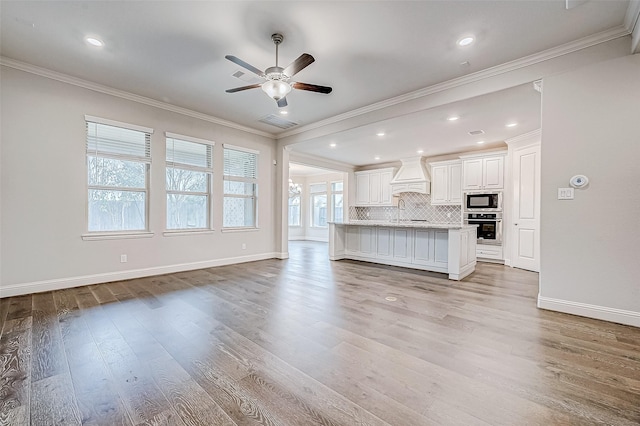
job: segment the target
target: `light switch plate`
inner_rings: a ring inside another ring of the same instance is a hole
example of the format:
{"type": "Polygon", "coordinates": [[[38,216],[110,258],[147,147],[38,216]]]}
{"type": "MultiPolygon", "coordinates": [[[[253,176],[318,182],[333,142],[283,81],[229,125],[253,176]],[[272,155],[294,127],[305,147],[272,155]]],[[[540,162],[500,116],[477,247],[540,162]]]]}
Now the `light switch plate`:
{"type": "Polygon", "coordinates": [[[570,200],[574,199],[574,188],[558,188],[558,200],[570,200]]]}

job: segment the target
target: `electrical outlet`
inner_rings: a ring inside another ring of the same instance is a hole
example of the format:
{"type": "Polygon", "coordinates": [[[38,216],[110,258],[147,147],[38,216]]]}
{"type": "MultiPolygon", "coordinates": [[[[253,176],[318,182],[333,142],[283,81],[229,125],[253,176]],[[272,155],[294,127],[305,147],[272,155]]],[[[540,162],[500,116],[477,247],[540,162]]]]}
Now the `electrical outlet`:
{"type": "Polygon", "coordinates": [[[241,245],[242,250],[245,250],[246,248],[246,243],[242,243],[242,247],[241,245]]]}
{"type": "Polygon", "coordinates": [[[121,254],[120,258],[120,262],[123,263],[127,263],[128,259],[127,255],[125,254],[121,254]]]}

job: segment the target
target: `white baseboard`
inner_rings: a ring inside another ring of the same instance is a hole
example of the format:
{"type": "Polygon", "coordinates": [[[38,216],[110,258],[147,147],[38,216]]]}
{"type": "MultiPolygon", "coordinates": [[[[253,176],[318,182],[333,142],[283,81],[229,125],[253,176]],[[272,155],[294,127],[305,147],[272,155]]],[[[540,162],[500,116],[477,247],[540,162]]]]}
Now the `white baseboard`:
{"type": "Polygon", "coordinates": [[[289,253],[287,252],[282,252],[280,253],[275,253],[275,257],[278,259],[282,260],[290,258],[289,257],[289,253]]]}
{"type": "Polygon", "coordinates": [[[291,241],[300,241],[305,240],[305,237],[303,236],[289,236],[288,240],[291,241]]]}
{"type": "Polygon", "coordinates": [[[581,303],[577,302],[563,300],[544,297],[538,295],[538,302],[537,304],[539,308],[561,312],[591,318],[639,327],[640,327],[640,312],[637,312],[581,303]]]}
{"type": "Polygon", "coordinates": [[[18,284],[4,285],[0,288],[0,298],[57,290],[94,284],[124,280],[171,273],[235,264],[268,259],[279,258],[284,253],[264,253],[262,254],[251,255],[195,262],[131,270],[80,276],[18,284]]]}
{"type": "Polygon", "coordinates": [[[328,242],[328,237],[313,237],[307,236],[303,239],[306,241],[327,242],[328,242]]]}

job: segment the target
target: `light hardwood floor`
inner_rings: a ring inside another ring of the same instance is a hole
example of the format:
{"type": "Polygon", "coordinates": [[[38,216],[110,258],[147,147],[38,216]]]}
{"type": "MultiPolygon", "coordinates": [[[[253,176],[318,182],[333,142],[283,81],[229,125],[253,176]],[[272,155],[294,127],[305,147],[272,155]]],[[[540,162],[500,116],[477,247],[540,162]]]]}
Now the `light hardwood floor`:
{"type": "Polygon", "coordinates": [[[537,274],[492,264],[480,264],[476,272],[461,282],[448,281],[445,275],[350,261],[330,262],[323,243],[293,242],[289,261],[269,260],[4,299],[0,299],[0,425],[148,424],[159,425],[579,425],[593,424],[634,425],[640,424],[640,329],[536,309],[537,274]]]}

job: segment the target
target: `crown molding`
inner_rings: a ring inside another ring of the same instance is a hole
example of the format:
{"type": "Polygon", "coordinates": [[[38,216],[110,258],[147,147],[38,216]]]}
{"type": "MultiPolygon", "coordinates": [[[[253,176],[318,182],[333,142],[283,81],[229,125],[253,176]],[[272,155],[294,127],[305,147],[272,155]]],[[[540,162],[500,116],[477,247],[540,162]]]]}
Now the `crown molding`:
{"type": "Polygon", "coordinates": [[[219,125],[257,135],[275,139],[275,134],[262,131],[248,127],[239,124],[185,108],[180,107],[164,102],[131,93],[99,84],[30,64],[5,57],[0,56],[0,65],[26,72],[86,89],[154,107],[198,119],[210,122],[219,125]]]}
{"type": "Polygon", "coordinates": [[[528,141],[535,138],[541,139],[541,128],[535,130],[513,137],[514,138],[505,139],[505,143],[510,146],[516,145],[524,141],[528,141]]]}
{"type": "Polygon", "coordinates": [[[348,172],[354,170],[354,166],[349,164],[334,160],[294,151],[290,151],[289,161],[313,167],[324,168],[341,172],[348,172]]]}
{"type": "Polygon", "coordinates": [[[297,128],[277,135],[277,139],[280,139],[316,129],[375,111],[447,90],[492,77],[542,62],[629,35],[631,31],[623,25],[614,28],[528,56],[464,76],[433,85],[416,91],[382,101],[297,128]]]}

